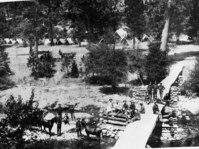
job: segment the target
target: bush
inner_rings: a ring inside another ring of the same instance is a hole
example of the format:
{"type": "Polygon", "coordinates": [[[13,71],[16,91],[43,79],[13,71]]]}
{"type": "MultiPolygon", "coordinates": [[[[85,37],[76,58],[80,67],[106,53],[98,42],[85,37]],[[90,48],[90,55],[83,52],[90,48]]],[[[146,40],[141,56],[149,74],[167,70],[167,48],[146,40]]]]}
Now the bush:
{"type": "Polygon", "coordinates": [[[13,74],[9,66],[10,60],[9,62],[8,53],[6,53],[4,47],[1,47],[0,45],[0,89],[6,89],[10,87],[14,86],[14,82],[12,82],[9,78],[9,76],[13,74]]]}
{"type": "Polygon", "coordinates": [[[31,76],[32,76],[36,79],[40,78],[44,78],[45,77],[50,78],[54,76],[54,73],[57,71],[53,68],[55,68],[55,61],[53,57],[51,52],[50,52],[43,54],[39,59],[33,52],[30,56],[28,60],[27,66],[32,69],[31,76]]]}
{"type": "Polygon", "coordinates": [[[3,149],[14,147],[17,149],[23,149],[24,147],[25,139],[24,141],[23,137],[25,130],[29,129],[36,123],[34,122],[38,122],[41,117],[41,115],[38,111],[38,103],[32,99],[34,99],[34,89],[30,98],[27,102],[24,103],[22,98],[19,96],[16,101],[15,98],[11,95],[7,101],[6,104],[6,109],[7,107],[5,114],[6,114],[6,118],[0,121],[0,134],[1,132],[0,139],[0,148],[5,148],[3,149]]]}
{"type": "Polygon", "coordinates": [[[167,55],[167,51],[161,51],[160,48],[160,42],[154,42],[156,43],[151,43],[149,46],[149,54],[146,56],[145,69],[147,77],[150,82],[155,82],[155,81],[159,82],[165,78],[168,73],[168,67],[170,62],[167,55]]]}
{"type": "Polygon", "coordinates": [[[193,92],[191,93],[197,93],[198,96],[199,94],[199,58],[196,58],[196,62],[195,66],[193,70],[190,74],[190,77],[188,81],[187,79],[187,81],[183,83],[183,90],[186,90],[184,91],[189,90],[193,92]]]}

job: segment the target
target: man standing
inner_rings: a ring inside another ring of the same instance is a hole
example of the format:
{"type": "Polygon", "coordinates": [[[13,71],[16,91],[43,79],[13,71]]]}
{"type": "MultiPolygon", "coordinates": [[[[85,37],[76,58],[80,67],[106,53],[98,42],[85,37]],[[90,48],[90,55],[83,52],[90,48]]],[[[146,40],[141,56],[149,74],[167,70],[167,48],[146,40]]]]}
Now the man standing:
{"type": "Polygon", "coordinates": [[[135,112],[134,114],[135,111],[135,107],[136,109],[135,104],[133,101],[130,101],[131,103],[129,107],[129,109],[132,113],[134,116],[135,112]]]}
{"type": "Polygon", "coordinates": [[[155,83],[153,85],[153,100],[154,102],[157,97],[157,94],[158,86],[155,80],[155,83]]]}
{"type": "Polygon", "coordinates": [[[71,120],[74,121],[76,120],[74,112],[75,112],[75,105],[70,105],[69,111],[71,115],[71,120]]]}
{"type": "Polygon", "coordinates": [[[163,97],[163,92],[165,89],[165,88],[162,84],[161,82],[158,88],[160,93],[160,97],[161,101],[163,97]]]}
{"type": "Polygon", "coordinates": [[[148,95],[151,96],[152,99],[152,91],[153,87],[151,83],[152,82],[150,82],[147,88],[148,95]]]}
{"type": "Polygon", "coordinates": [[[61,104],[59,104],[59,106],[57,110],[58,115],[57,120],[57,135],[60,136],[61,136],[61,130],[62,118],[62,114],[63,110],[61,106],[61,104]]]}
{"type": "Polygon", "coordinates": [[[80,118],[77,118],[76,126],[77,136],[80,137],[83,135],[81,133],[82,127],[81,123],[80,118]]]}

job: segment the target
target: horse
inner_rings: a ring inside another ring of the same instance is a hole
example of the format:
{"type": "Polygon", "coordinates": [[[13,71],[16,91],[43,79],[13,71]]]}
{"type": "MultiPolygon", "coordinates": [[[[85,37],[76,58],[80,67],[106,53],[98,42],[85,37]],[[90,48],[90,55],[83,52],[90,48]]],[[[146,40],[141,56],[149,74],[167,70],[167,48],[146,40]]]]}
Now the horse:
{"type": "Polygon", "coordinates": [[[44,131],[48,132],[46,130],[46,128],[48,128],[50,137],[51,135],[51,131],[54,123],[57,123],[58,119],[57,121],[57,117],[55,117],[50,120],[45,120],[44,118],[47,114],[49,112],[40,110],[38,112],[37,110],[39,117],[37,117],[37,122],[36,122],[41,128],[41,132],[42,130],[42,125],[44,127],[44,131]]]}
{"type": "Polygon", "coordinates": [[[99,142],[101,139],[101,137],[103,137],[102,133],[102,129],[98,127],[91,128],[93,127],[88,126],[84,119],[82,119],[81,123],[83,127],[84,129],[85,127],[85,132],[86,132],[88,139],[90,134],[93,135],[95,135],[98,139],[99,137],[99,142]]]}
{"type": "Polygon", "coordinates": [[[54,124],[55,123],[57,123],[57,117],[54,117],[54,118],[50,120],[46,120],[42,119],[40,121],[41,130],[42,130],[42,126],[43,126],[45,131],[47,132],[46,129],[47,127],[49,131],[49,135],[51,136],[51,131],[54,124]]]}

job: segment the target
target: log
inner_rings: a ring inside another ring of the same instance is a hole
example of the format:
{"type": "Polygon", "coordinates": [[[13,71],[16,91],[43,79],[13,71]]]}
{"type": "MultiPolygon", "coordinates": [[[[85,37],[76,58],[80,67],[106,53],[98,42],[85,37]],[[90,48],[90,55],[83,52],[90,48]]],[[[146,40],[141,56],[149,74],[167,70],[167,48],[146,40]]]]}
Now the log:
{"type": "Polygon", "coordinates": [[[125,127],[124,126],[120,126],[109,124],[104,124],[106,125],[101,128],[109,130],[107,129],[110,127],[112,127],[112,130],[119,130],[122,131],[120,130],[124,131],[125,129],[125,127]]]}
{"type": "Polygon", "coordinates": [[[110,117],[114,117],[124,119],[126,120],[126,117],[124,115],[120,115],[112,114],[114,115],[108,114],[109,115],[105,114],[104,113],[103,117],[108,117],[106,116],[110,117]]]}
{"type": "Polygon", "coordinates": [[[122,118],[113,117],[107,116],[109,117],[103,116],[103,119],[108,120],[110,120],[122,122],[127,122],[127,120],[122,118]]]}
{"type": "Polygon", "coordinates": [[[122,126],[126,126],[127,124],[128,123],[121,122],[117,122],[110,120],[109,120],[105,123],[110,124],[122,126]]]}

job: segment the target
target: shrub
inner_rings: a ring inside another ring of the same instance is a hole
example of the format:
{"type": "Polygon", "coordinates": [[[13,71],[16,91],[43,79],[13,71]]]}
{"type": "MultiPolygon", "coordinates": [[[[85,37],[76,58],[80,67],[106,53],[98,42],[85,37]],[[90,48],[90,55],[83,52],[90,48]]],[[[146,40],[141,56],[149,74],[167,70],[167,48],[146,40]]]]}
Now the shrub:
{"type": "Polygon", "coordinates": [[[30,98],[27,102],[24,103],[22,98],[19,96],[16,101],[15,98],[11,95],[7,101],[6,103],[6,107],[7,109],[5,113],[6,114],[6,118],[0,121],[0,134],[1,132],[0,139],[0,147],[5,148],[3,149],[14,147],[17,149],[23,149],[24,147],[25,139],[24,141],[23,136],[25,132],[25,130],[29,129],[36,123],[34,122],[38,122],[37,118],[40,118],[41,116],[38,111],[38,103],[32,99],[34,99],[34,89],[30,98]],[[36,106],[35,104],[36,102],[36,106]]]}
{"type": "Polygon", "coordinates": [[[193,70],[190,74],[190,77],[188,81],[187,79],[187,81],[183,83],[183,88],[186,92],[186,90],[191,90],[193,94],[194,93],[198,93],[196,94],[199,95],[199,58],[196,58],[196,62],[195,66],[193,70]]]}
{"type": "Polygon", "coordinates": [[[161,51],[160,48],[160,42],[154,42],[149,45],[149,53],[146,57],[145,68],[146,74],[150,82],[155,82],[155,81],[159,82],[163,79],[165,78],[168,73],[168,69],[169,63],[170,62],[167,55],[167,51],[161,51]]]}
{"type": "Polygon", "coordinates": [[[32,69],[31,76],[32,76],[36,79],[40,78],[44,78],[45,77],[49,78],[53,77],[53,76],[56,71],[54,68],[55,68],[55,61],[53,57],[51,52],[50,52],[43,54],[39,59],[34,53],[30,54],[30,56],[28,60],[27,66],[32,69]]]}
{"type": "Polygon", "coordinates": [[[6,53],[4,47],[0,46],[0,89],[6,89],[13,86],[14,85],[14,81],[13,83],[9,78],[10,77],[8,76],[13,74],[9,66],[10,60],[9,62],[8,53],[6,53]]]}

